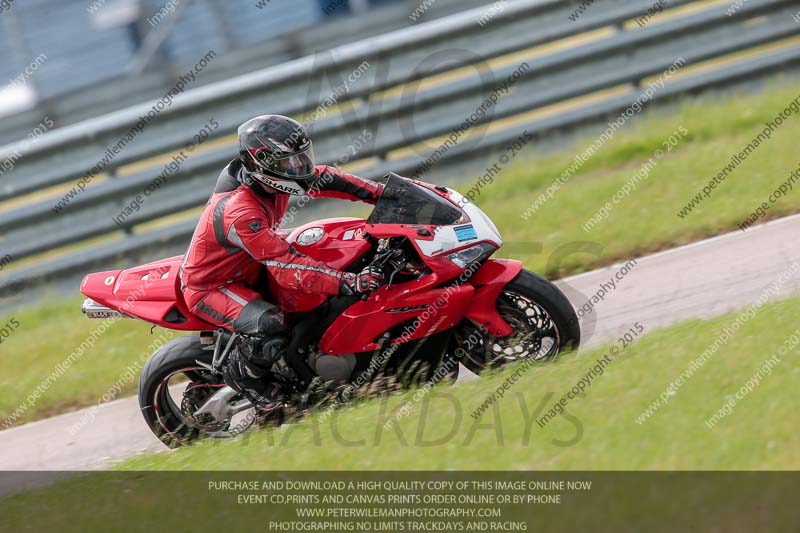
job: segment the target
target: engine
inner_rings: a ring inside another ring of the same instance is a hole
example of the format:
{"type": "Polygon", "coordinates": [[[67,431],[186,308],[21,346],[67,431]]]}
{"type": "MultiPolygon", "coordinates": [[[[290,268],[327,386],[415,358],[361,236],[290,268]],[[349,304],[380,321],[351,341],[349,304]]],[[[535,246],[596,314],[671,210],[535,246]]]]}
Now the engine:
{"type": "Polygon", "coordinates": [[[327,355],[322,353],[322,351],[315,347],[309,355],[308,360],[309,365],[324,381],[345,382],[350,380],[356,365],[356,357],[354,354],[334,355],[327,355]]]}

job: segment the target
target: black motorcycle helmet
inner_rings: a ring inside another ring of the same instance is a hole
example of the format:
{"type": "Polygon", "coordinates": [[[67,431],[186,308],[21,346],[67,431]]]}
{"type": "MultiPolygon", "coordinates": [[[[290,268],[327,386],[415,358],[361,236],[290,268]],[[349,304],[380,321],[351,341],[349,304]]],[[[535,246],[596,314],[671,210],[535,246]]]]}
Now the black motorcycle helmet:
{"type": "Polygon", "coordinates": [[[244,167],[245,177],[254,180],[267,188],[294,195],[304,195],[310,188],[316,179],[314,156],[311,140],[303,126],[293,119],[278,115],[262,115],[249,120],[240,126],[238,130],[240,157],[244,167]]]}

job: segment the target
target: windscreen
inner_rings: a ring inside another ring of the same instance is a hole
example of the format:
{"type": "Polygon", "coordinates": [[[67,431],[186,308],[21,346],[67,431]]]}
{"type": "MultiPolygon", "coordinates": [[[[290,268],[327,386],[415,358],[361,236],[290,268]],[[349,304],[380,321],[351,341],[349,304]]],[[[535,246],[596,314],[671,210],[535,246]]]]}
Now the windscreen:
{"type": "Polygon", "coordinates": [[[462,211],[446,199],[433,192],[405,178],[392,174],[386,182],[381,196],[368,220],[372,224],[411,224],[444,225],[457,224],[463,215],[462,211]]]}

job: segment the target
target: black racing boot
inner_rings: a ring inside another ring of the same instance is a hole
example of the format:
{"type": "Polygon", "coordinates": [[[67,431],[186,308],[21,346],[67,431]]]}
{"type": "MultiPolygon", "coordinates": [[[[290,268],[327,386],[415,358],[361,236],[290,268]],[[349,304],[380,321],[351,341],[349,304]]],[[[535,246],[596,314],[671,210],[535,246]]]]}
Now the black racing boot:
{"type": "Polygon", "coordinates": [[[286,339],[281,337],[269,339],[250,337],[242,337],[237,346],[229,355],[222,368],[224,382],[246,398],[255,406],[261,408],[269,408],[274,401],[273,388],[265,377],[273,366],[285,353],[286,339]]]}

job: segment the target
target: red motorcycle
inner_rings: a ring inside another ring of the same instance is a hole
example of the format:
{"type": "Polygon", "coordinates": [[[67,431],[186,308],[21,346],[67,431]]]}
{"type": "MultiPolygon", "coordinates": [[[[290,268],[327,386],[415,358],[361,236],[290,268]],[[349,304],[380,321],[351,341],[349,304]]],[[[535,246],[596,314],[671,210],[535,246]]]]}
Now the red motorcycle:
{"type": "MultiPolygon", "coordinates": [[[[332,218],[309,223],[287,233],[287,239],[302,254],[319,259],[337,269],[356,272],[371,264],[383,270],[387,284],[363,299],[274,290],[267,297],[283,309],[293,333],[284,358],[274,365],[268,378],[279,392],[275,420],[307,399],[297,377],[309,372],[338,387],[338,400],[379,382],[405,386],[456,377],[460,364],[475,373],[524,359],[549,360],[565,349],[577,349],[580,341],[579,323],[571,304],[561,291],[545,279],[522,268],[520,261],[489,258],[503,245],[498,230],[486,214],[455,190],[389,174],[382,194],[368,219],[332,218]]],[[[178,256],[134,268],[90,274],[84,278],[80,290],[88,297],[81,310],[91,318],[134,317],[168,329],[196,332],[167,342],[152,355],[143,369],[138,388],[139,405],[149,426],[167,446],[176,446],[203,435],[214,437],[236,436],[257,421],[251,404],[223,383],[220,366],[236,344],[236,335],[193,316],[182,298],[178,277],[183,257],[178,256]]]]}

